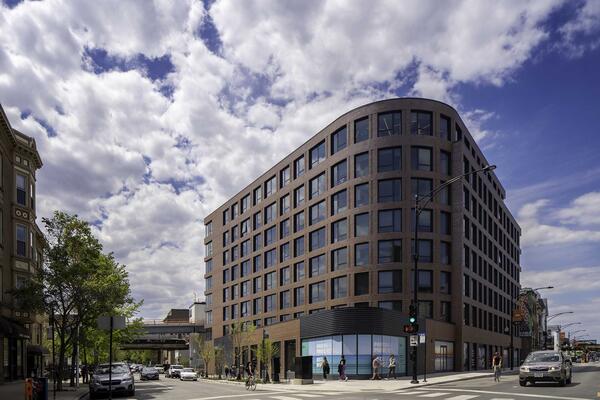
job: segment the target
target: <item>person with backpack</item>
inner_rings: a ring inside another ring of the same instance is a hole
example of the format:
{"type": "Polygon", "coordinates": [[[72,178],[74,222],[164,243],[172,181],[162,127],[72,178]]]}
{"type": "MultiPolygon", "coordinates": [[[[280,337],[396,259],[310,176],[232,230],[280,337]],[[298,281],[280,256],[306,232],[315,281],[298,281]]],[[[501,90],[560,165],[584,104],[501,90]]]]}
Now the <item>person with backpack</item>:
{"type": "Polygon", "coordinates": [[[492,360],[492,367],[494,374],[494,381],[499,383],[500,379],[502,366],[502,358],[498,352],[495,352],[493,357],[492,360]]]}
{"type": "Polygon", "coordinates": [[[395,357],[392,353],[389,358],[389,362],[388,367],[389,367],[388,374],[387,378],[389,379],[392,375],[392,373],[395,380],[396,378],[396,370],[395,372],[396,366],[396,362],[395,357]]]}
{"type": "Polygon", "coordinates": [[[324,380],[326,380],[328,375],[330,374],[330,367],[326,357],[324,357],[321,364],[323,375],[324,380]]]}
{"type": "Polygon", "coordinates": [[[342,354],[340,361],[338,365],[338,369],[339,379],[345,381],[349,380],[345,373],[346,365],[346,361],[344,356],[342,354]]]}
{"type": "Polygon", "coordinates": [[[379,375],[380,362],[379,357],[375,356],[373,356],[372,367],[373,371],[373,375],[372,378],[369,379],[373,380],[380,380],[381,378],[379,375]]]}

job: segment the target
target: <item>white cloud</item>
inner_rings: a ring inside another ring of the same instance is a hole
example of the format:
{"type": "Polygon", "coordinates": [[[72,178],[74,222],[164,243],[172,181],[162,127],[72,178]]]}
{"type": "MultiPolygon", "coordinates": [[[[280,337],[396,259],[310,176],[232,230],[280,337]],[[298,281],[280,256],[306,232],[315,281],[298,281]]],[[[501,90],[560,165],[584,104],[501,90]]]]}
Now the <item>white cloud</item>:
{"type": "Polygon", "coordinates": [[[589,267],[569,267],[556,270],[531,271],[525,268],[521,276],[522,286],[534,288],[548,286],[555,286],[551,292],[544,292],[544,294],[555,295],[574,293],[580,294],[587,291],[596,292],[600,292],[600,265],[589,267]],[[582,282],[587,282],[583,286],[582,282]]]}
{"type": "Polygon", "coordinates": [[[558,49],[573,57],[581,57],[585,52],[594,50],[600,46],[600,39],[598,34],[600,33],[600,3],[596,0],[586,0],[580,8],[578,8],[575,18],[566,22],[559,30],[564,37],[562,42],[558,44],[558,49]]]}
{"type": "Polygon", "coordinates": [[[557,216],[562,222],[566,223],[582,225],[596,225],[600,224],[600,192],[589,192],[577,198],[571,203],[569,207],[562,209],[557,212],[557,216]]]}

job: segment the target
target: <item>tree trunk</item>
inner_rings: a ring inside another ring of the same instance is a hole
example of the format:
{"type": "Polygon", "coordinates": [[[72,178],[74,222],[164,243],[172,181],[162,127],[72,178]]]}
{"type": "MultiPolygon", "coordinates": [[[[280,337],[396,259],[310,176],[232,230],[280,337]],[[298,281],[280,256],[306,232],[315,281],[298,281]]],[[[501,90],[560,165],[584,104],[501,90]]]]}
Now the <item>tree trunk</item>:
{"type": "Polygon", "coordinates": [[[65,357],[66,353],[65,348],[64,334],[64,330],[59,332],[60,340],[59,352],[58,367],[56,371],[55,377],[58,391],[62,391],[63,387],[62,388],[63,373],[65,357]]]}

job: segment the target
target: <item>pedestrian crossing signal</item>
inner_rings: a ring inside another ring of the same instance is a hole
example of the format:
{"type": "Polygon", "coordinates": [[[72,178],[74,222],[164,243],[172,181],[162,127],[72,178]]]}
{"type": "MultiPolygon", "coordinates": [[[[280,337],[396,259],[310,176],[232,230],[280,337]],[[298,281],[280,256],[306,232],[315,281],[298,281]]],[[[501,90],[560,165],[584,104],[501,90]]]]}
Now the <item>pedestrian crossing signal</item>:
{"type": "Polygon", "coordinates": [[[415,334],[418,332],[418,325],[414,324],[407,324],[403,326],[403,329],[404,333],[415,334]]]}

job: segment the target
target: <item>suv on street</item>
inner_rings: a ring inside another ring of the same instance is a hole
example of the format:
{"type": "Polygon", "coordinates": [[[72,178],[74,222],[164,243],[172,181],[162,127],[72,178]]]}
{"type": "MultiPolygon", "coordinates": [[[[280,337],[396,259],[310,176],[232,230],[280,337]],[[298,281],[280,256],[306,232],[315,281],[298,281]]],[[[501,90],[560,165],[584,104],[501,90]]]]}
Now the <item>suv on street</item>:
{"type": "Polygon", "coordinates": [[[528,381],[533,384],[538,381],[553,382],[557,382],[561,387],[572,382],[572,365],[570,359],[566,357],[560,351],[537,351],[529,354],[521,366],[519,372],[519,382],[520,386],[526,386],[528,381]]]}
{"type": "Polygon", "coordinates": [[[171,378],[180,378],[180,374],[183,367],[182,365],[171,365],[167,371],[166,373],[166,377],[171,378]]]}
{"type": "Polygon", "coordinates": [[[111,390],[114,393],[127,393],[128,396],[135,396],[135,386],[134,377],[127,364],[125,363],[113,363],[112,366],[108,363],[98,365],[93,374],[89,384],[89,396],[91,400],[100,394],[108,394],[109,390],[109,370],[112,374],[111,379],[112,383],[111,390]]]}

